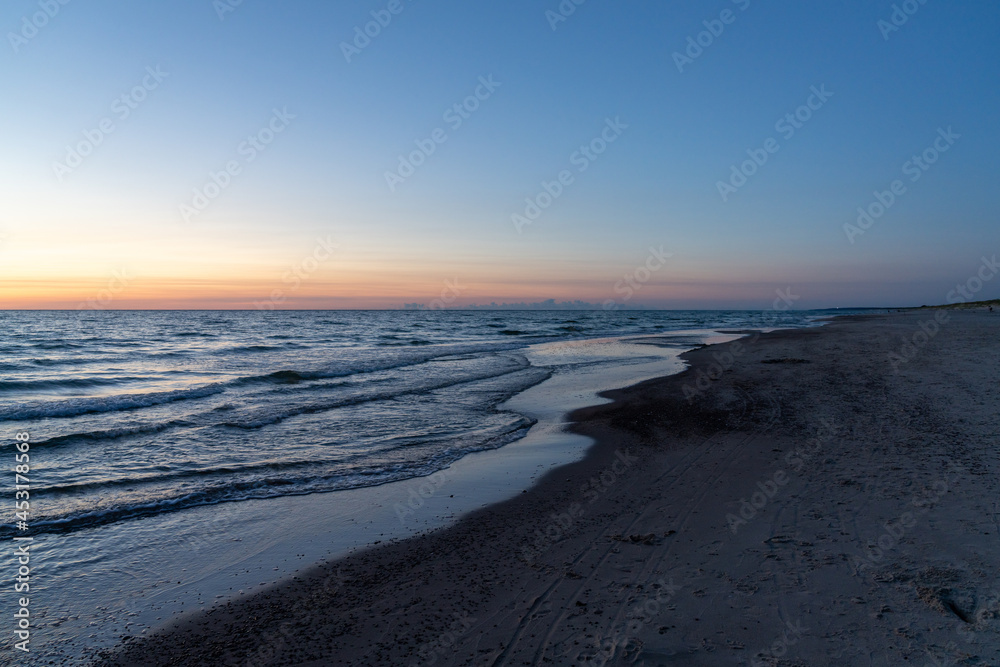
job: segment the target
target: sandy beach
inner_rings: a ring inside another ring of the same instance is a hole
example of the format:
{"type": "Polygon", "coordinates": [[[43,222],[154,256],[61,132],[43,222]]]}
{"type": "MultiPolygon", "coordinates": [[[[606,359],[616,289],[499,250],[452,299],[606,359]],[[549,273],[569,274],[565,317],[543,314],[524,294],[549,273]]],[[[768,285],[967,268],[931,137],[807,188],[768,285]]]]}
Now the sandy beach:
{"type": "Polygon", "coordinates": [[[326,563],[260,594],[193,615],[144,639],[128,641],[97,663],[112,665],[1000,665],[1000,518],[998,501],[1000,314],[986,311],[925,310],[837,319],[823,327],[759,334],[685,353],[688,371],[606,394],[613,402],[575,412],[573,430],[597,441],[583,461],[557,469],[518,498],[477,511],[451,527],[326,563]]]}

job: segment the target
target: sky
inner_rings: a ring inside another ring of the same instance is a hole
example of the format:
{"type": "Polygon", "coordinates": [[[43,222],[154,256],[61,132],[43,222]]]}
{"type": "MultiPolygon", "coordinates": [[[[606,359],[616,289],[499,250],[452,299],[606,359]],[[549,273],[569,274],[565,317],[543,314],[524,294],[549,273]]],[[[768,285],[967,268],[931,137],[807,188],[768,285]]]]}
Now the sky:
{"type": "MultiPolygon", "coordinates": [[[[0,15],[0,308],[390,308],[562,300],[652,308],[771,308],[780,289],[791,308],[886,307],[944,303],[957,285],[967,285],[1000,250],[1000,190],[995,183],[1000,152],[1000,5],[994,2],[846,0],[825,3],[747,0],[657,3],[624,0],[458,1],[179,0],[140,3],[123,0],[5,0],[0,15]]],[[[1000,297],[1000,276],[976,282],[975,300],[1000,297]]]]}

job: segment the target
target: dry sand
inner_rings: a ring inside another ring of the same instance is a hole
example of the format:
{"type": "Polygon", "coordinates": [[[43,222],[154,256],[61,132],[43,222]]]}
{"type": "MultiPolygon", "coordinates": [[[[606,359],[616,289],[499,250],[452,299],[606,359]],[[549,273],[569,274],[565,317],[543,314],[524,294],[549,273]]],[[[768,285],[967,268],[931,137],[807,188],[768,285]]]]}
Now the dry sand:
{"type": "Polygon", "coordinates": [[[348,557],[244,601],[216,608],[143,640],[129,641],[105,662],[130,665],[277,664],[363,665],[1000,665],[1000,521],[998,511],[1000,313],[948,311],[949,321],[932,326],[934,312],[926,311],[839,319],[823,328],[760,335],[687,353],[689,371],[608,394],[615,402],[576,412],[574,429],[598,439],[585,460],[553,471],[536,487],[511,501],[476,512],[453,527],[348,557]]]}

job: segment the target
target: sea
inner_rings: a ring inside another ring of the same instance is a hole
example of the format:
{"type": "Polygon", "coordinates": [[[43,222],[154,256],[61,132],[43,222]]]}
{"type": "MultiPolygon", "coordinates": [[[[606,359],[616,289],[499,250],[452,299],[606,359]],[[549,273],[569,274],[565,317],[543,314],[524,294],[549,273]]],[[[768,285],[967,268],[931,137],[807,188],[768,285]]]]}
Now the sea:
{"type": "MultiPolygon", "coordinates": [[[[786,327],[819,326],[825,317],[858,311],[427,311],[78,311],[0,311],[0,457],[7,459],[8,520],[0,527],[9,577],[15,567],[13,537],[32,537],[33,659],[76,660],[139,627],[153,627],[171,613],[164,602],[160,616],[138,619],[152,586],[172,585],[171,564],[157,565],[155,552],[136,559],[136,550],[154,534],[205,521],[225,509],[232,516],[263,515],[289,497],[359,498],[358,490],[430,477],[473,454],[506,448],[536,429],[541,411],[516,409],[518,395],[558,378],[612,376],[619,385],[632,384],[630,369],[669,354],[680,371],[676,356],[713,336],[786,327]],[[16,434],[27,432],[30,459],[21,485],[29,491],[29,507],[20,526],[14,512],[16,434]]],[[[19,597],[3,585],[0,653],[18,658],[10,613],[19,597]]],[[[228,560],[248,546],[231,537],[214,555],[228,560]]],[[[226,595],[201,590],[201,606],[226,595]]],[[[214,524],[211,530],[230,534],[234,527],[214,524]]]]}

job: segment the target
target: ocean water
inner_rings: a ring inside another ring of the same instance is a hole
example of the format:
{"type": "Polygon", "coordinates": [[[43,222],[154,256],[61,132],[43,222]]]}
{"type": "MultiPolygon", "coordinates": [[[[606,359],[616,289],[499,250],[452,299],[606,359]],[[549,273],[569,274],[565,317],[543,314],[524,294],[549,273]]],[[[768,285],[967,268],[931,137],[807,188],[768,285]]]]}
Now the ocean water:
{"type": "MultiPolygon", "coordinates": [[[[26,430],[31,434],[34,478],[31,533],[70,532],[200,505],[354,488],[430,474],[470,452],[499,447],[522,436],[533,422],[526,416],[494,409],[504,400],[550,376],[560,365],[536,367],[523,354],[528,345],[564,339],[661,333],[672,330],[774,326],[774,313],[645,311],[511,312],[436,311],[158,312],[71,311],[67,312],[8,312],[1,315],[5,334],[0,345],[0,421],[11,436],[3,448],[12,449],[12,432],[26,430]]],[[[787,313],[780,318],[784,326],[805,323],[812,313],[787,313]]],[[[9,525],[0,528],[3,537],[16,531],[9,525]]]]}
{"type": "Polygon", "coordinates": [[[121,544],[145,545],[147,538],[127,540],[154,525],[181,525],[187,516],[198,522],[206,507],[275,502],[288,497],[361,489],[428,476],[475,452],[498,449],[525,436],[536,422],[529,410],[511,410],[508,400],[556,375],[616,373],[628,385],[628,365],[644,362],[643,346],[589,346],[587,341],[657,336],[660,344],[688,350],[701,340],[688,332],[810,326],[829,312],[662,311],[120,311],[1,312],[0,366],[0,454],[13,460],[15,432],[31,433],[30,529],[18,531],[13,516],[0,529],[2,537],[32,536],[44,551],[47,597],[61,596],[60,611],[37,609],[43,632],[46,623],[62,626],[61,641],[87,630],[91,645],[107,644],[99,625],[76,607],[114,606],[85,581],[99,568],[136,583],[121,599],[141,597],[158,574],[121,553],[94,555],[89,548],[116,535],[121,544]]]}

